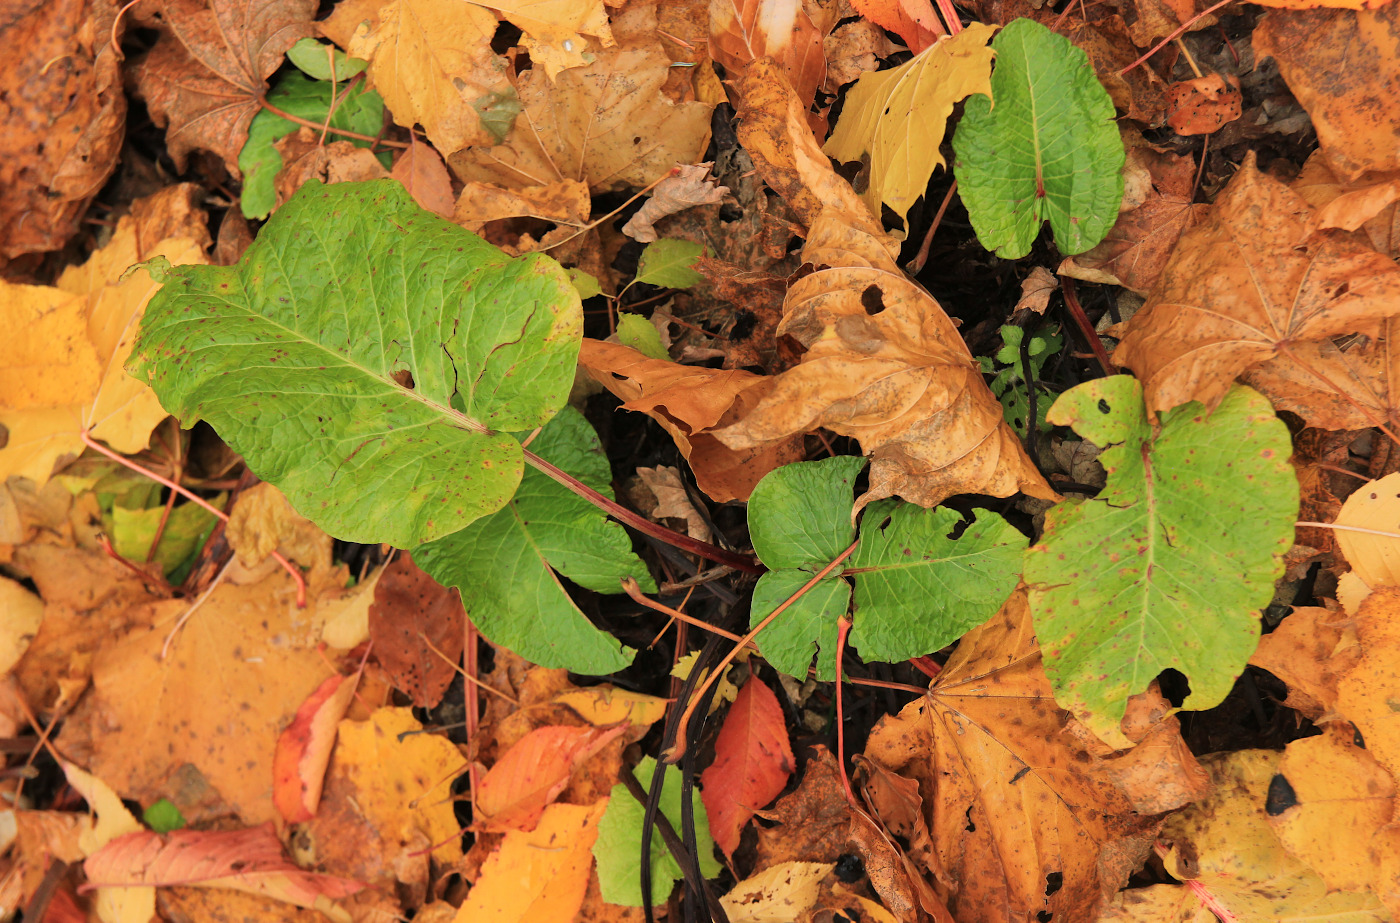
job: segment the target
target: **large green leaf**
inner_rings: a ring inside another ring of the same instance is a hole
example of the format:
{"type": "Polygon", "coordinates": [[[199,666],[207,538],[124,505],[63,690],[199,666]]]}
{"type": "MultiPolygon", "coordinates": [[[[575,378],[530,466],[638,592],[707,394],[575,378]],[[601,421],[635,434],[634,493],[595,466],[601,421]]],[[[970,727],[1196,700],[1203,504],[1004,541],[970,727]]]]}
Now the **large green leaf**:
{"type": "MultiPolygon", "coordinates": [[[[643,563],[633,553],[629,536],[595,507],[546,476],[528,468],[515,495],[502,509],[454,534],[414,549],[413,560],[440,583],[457,587],[472,623],[490,640],[544,667],[560,667],[584,674],[605,675],[626,667],[633,655],[608,634],[596,628],[576,606],[553,572],[557,571],[583,587],[602,593],[620,593],[622,577],[633,576],[646,592],[655,592],[655,584],[643,563]]],[[[579,412],[567,406],[531,442],[531,450],[610,498],[610,470],[593,429],[579,412]]]]}
{"type": "MultiPolygon", "coordinates": [[[[850,578],[855,580],[856,613],[850,641],[867,661],[898,661],[936,651],[993,615],[1017,584],[1026,538],[998,515],[982,511],[965,523],[960,513],[943,508],[930,510],[888,499],[868,506],[860,523],[860,544],[845,569],[822,580],[797,600],[756,637],[761,653],[777,670],[805,678],[815,653],[818,679],[834,679],[837,620],[848,610],[852,597],[850,578]]],[[[751,624],[756,625],[849,546],[856,533],[851,521],[855,478],[866,463],[862,458],[838,457],[785,466],[770,473],[757,485],[749,501],[750,535],[759,558],[772,569],[757,582],[751,608],[751,624]]]]}
{"type": "Polygon", "coordinates": [[[861,525],[861,542],[847,571],[857,573],[854,622],[850,639],[865,660],[894,662],[938,651],[993,616],[1019,582],[1022,557],[1027,544],[1026,537],[994,512],[977,511],[955,539],[954,532],[965,523],[961,514],[946,508],[927,509],[886,499],[867,507],[861,525]]]}
{"type": "Polygon", "coordinates": [[[1022,18],[1009,23],[991,43],[997,55],[990,100],[980,94],[969,99],[953,140],[958,188],[981,244],[1006,259],[1025,256],[1045,219],[1049,220],[1058,248],[1067,255],[1081,253],[1099,243],[1116,220],[1123,191],[1121,172],[1125,157],[1111,99],[1097,79],[1084,51],[1035,21],[1022,18]]]}
{"type": "Polygon", "coordinates": [[[162,405],[188,426],[205,418],[261,478],[278,486],[297,510],[338,539],[411,547],[455,532],[504,505],[518,485],[524,463],[519,443],[506,433],[541,427],[563,405],[573,379],[582,327],[579,295],[555,262],[539,254],[512,259],[474,235],[418,207],[396,180],[330,185],[310,182],[270,220],[238,265],[168,267],[164,285],[147,307],[128,369],[152,385],[162,405]]]}
{"type": "MultiPolygon", "coordinates": [[[[592,849],[596,862],[601,895],[606,903],[639,908],[643,903],[640,888],[640,845],[646,809],[621,783],[614,785],[592,849]]],[[[664,905],[675,883],[683,877],[680,867],[665,845],[659,832],[654,830],[651,843],[652,902],[664,905]]],[[[722,869],[714,856],[714,846],[699,789],[691,791],[696,836],[697,858],[701,874],[707,878],[716,877],[722,869]]],[[[663,777],[660,810],[678,833],[682,828],[682,777],[674,766],[663,777]]],[[[651,757],[643,757],[634,773],[644,789],[648,789],[657,764],[651,757]]]]}
{"type": "Polygon", "coordinates": [[[1082,718],[1104,739],[1123,743],[1118,728],[1128,697],[1143,691],[1160,672],[1171,667],[1185,674],[1192,690],[1185,707],[1207,709],[1223,700],[1256,647],[1259,635],[1257,610],[1268,603],[1293,536],[1299,501],[1298,483],[1290,465],[1291,437],[1265,398],[1237,384],[1208,418],[1200,403],[1186,404],[1163,415],[1156,438],[1146,415],[1140,383],[1125,375],[1082,384],[1061,396],[1049,413],[1051,423],[1072,426],[1083,438],[1108,448],[1098,457],[1109,474],[1106,488],[1092,501],[1062,504],[1049,512],[1042,541],[1027,553],[1025,578],[1046,669],[1060,704],[1082,718]]]}
{"type": "MultiPolygon", "coordinates": [[[[297,72],[290,72],[280,79],[268,96],[268,102],[290,114],[322,125],[330,112],[329,127],[374,136],[383,128],[383,102],[379,94],[363,85],[347,90],[345,85],[310,79],[297,72]],[[331,108],[333,92],[339,90],[341,97],[332,113],[331,108]]],[[[244,177],[239,209],[246,218],[264,219],[276,205],[275,179],[283,164],[282,154],[275,148],[275,142],[299,129],[300,125],[262,108],[250,123],[248,137],[239,154],[239,168],[244,177]]],[[[370,147],[370,142],[330,134],[328,141],[349,140],[359,147],[370,147]]],[[[388,154],[380,154],[380,160],[389,167],[388,154]]]]}

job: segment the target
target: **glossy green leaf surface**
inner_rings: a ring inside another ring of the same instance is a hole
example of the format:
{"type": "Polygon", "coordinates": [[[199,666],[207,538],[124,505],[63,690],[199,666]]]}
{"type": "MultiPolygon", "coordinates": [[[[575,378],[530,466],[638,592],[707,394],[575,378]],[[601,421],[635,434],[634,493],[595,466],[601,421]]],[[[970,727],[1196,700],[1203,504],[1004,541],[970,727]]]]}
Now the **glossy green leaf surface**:
{"type": "Polygon", "coordinates": [[[1121,171],[1125,157],[1110,97],[1096,77],[1085,53],[1066,39],[1033,20],[1022,18],[1010,22],[991,43],[997,55],[990,99],[980,94],[969,99],[953,140],[958,188],[981,244],[1006,259],[1025,257],[1045,220],[1049,221],[1058,249],[1068,256],[1086,251],[1101,241],[1116,221],[1123,190],[1121,171]]]}
{"type": "Polygon", "coordinates": [[[1162,416],[1156,437],[1145,413],[1140,384],[1127,375],[1085,383],[1062,395],[1050,412],[1051,423],[1071,426],[1088,441],[1107,447],[1099,458],[1108,473],[1107,487],[1093,500],[1062,504],[1048,512],[1042,541],[1027,552],[1025,578],[1046,669],[1061,705],[1074,712],[1105,740],[1122,742],[1118,727],[1127,701],[1166,668],[1186,675],[1192,692],[1183,707],[1204,710],[1224,700],[1259,639],[1258,610],[1269,602],[1293,537],[1299,502],[1298,482],[1290,465],[1291,437],[1265,397],[1237,384],[1209,417],[1198,402],[1184,405],[1162,416]]]}
{"type": "MultiPolygon", "coordinates": [[[[644,564],[635,555],[626,531],[586,501],[533,468],[526,470],[516,494],[502,509],[459,532],[413,550],[414,561],[441,584],[457,587],[469,617],[485,637],[539,665],[601,676],[626,667],[633,653],[594,625],[579,610],[556,576],[556,571],[581,586],[602,593],[621,593],[620,580],[630,575],[649,593],[657,589],[644,564]]],[[[529,445],[532,451],[611,498],[609,467],[593,429],[578,411],[566,406],[529,445]]]]}
{"type": "Polygon", "coordinates": [[[409,548],[455,532],[502,507],[514,493],[524,465],[519,443],[507,433],[543,426],[563,405],[575,373],[582,313],[577,293],[555,261],[538,254],[513,259],[463,229],[419,208],[396,180],[326,185],[311,181],[269,221],[237,266],[174,266],[148,307],[127,369],[152,385],[162,405],[187,426],[206,419],[259,477],[279,487],[297,510],[337,538],[409,548]]]}

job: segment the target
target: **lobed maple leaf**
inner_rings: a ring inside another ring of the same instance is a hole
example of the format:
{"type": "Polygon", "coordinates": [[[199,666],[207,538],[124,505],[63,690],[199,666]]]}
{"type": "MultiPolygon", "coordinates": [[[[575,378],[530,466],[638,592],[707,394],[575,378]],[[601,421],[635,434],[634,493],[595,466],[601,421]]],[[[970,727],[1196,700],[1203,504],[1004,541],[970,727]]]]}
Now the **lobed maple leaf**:
{"type": "Polygon", "coordinates": [[[1280,182],[1258,171],[1252,152],[1202,223],[1181,237],[1148,303],[1124,326],[1123,338],[1114,355],[1115,364],[1131,369],[1142,382],[1149,412],[1159,412],[1196,399],[1213,409],[1239,374],[1278,355],[1298,363],[1295,345],[1344,333],[1379,334],[1383,318],[1400,314],[1400,268],[1352,235],[1335,230],[1315,230],[1315,215],[1307,203],[1280,182]]]}
{"type": "Polygon", "coordinates": [[[758,406],[730,425],[712,431],[731,450],[753,449],[821,427],[860,440],[862,450],[872,458],[869,490],[856,502],[859,510],[871,501],[895,495],[930,508],[953,494],[968,492],[1007,496],[1019,491],[1047,499],[1055,495],[1024,451],[956,328],[933,297],[899,269],[891,253],[898,247],[884,234],[849,185],[834,174],[812,137],[781,74],[773,65],[753,67],[743,86],[745,134],[781,134],[781,140],[765,145],[769,156],[756,159],[769,183],[787,192],[798,211],[829,202],[816,209],[801,258],[818,268],[790,286],[778,334],[789,334],[808,348],[797,366],[775,377],[758,406]]]}
{"type": "Polygon", "coordinates": [[[189,154],[198,148],[220,155],[231,174],[240,176],[237,161],[251,123],[268,88],[267,79],[282,62],[286,49],[315,32],[311,22],[316,10],[315,0],[161,0],[159,15],[165,32],[136,70],[137,92],[145,99],[155,124],[167,128],[166,146],[179,171],[184,172],[189,154]]]}

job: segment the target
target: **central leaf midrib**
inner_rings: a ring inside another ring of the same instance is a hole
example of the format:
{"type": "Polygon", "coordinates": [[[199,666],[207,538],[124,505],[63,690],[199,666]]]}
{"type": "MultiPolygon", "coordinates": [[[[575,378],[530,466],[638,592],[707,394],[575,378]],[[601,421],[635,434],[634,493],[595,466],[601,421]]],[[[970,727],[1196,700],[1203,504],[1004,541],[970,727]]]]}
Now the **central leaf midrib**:
{"type": "MultiPolygon", "coordinates": [[[[388,387],[392,393],[408,398],[455,422],[459,422],[463,428],[483,435],[492,436],[497,434],[484,424],[457,411],[449,406],[444,406],[411,390],[404,388],[390,378],[354,361],[294,328],[289,327],[251,307],[253,298],[248,297],[248,305],[239,305],[231,301],[212,295],[214,301],[221,301],[229,306],[245,310],[249,318],[264,321],[274,328],[286,332],[300,342],[313,347],[325,355],[333,357],[338,365],[361,373],[367,377],[388,387]]],[[[239,276],[239,283],[246,297],[249,293],[245,281],[239,276]]],[[[251,345],[264,346],[269,345],[265,340],[251,345]]],[[[229,343],[216,344],[221,348],[229,348],[229,343]]]]}

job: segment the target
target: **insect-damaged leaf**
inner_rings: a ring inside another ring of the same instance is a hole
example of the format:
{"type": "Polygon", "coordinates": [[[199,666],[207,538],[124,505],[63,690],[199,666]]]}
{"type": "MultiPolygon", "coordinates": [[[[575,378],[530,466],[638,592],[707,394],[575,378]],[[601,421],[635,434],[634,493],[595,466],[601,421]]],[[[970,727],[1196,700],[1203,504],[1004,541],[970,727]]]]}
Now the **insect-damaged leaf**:
{"type": "Polygon", "coordinates": [[[578,295],[557,263],[536,254],[512,260],[477,237],[419,208],[397,182],[382,180],[329,186],[311,181],[269,221],[241,261],[233,267],[176,267],[148,308],[130,366],[185,425],[206,419],[261,478],[278,486],[297,510],[339,539],[410,547],[457,531],[506,502],[518,485],[523,463],[519,443],[502,431],[529,430],[546,422],[565,401],[576,361],[582,316],[578,295]]]}
{"type": "Polygon", "coordinates": [[[1080,385],[1061,396],[1047,416],[1051,423],[1071,426],[1085,439],[1107,447],[1099,457],[1108,473],[1107,487],[1093,500],[1056,507],[1048,515],[1042,541],[1027,552],[1024,575],[1047,670],[1057,701],[1106,741],[1123,745],[1118,728],[1127,700],[1168,667],[1182,671],[1190,682],[1189,710],[1213,707],[1225,698],[1259,642],[1257,610],[1268,603],[1294,533],[1299,487],[1289,462],[1290,435],[1267,401],[1254,390],[1236,385],[1208,418],[1200,403],[1187,404],[1163,415],[1155,436],[1145,411],[1142,385],[1130,377],[1116,376],[1080,385]]]}

